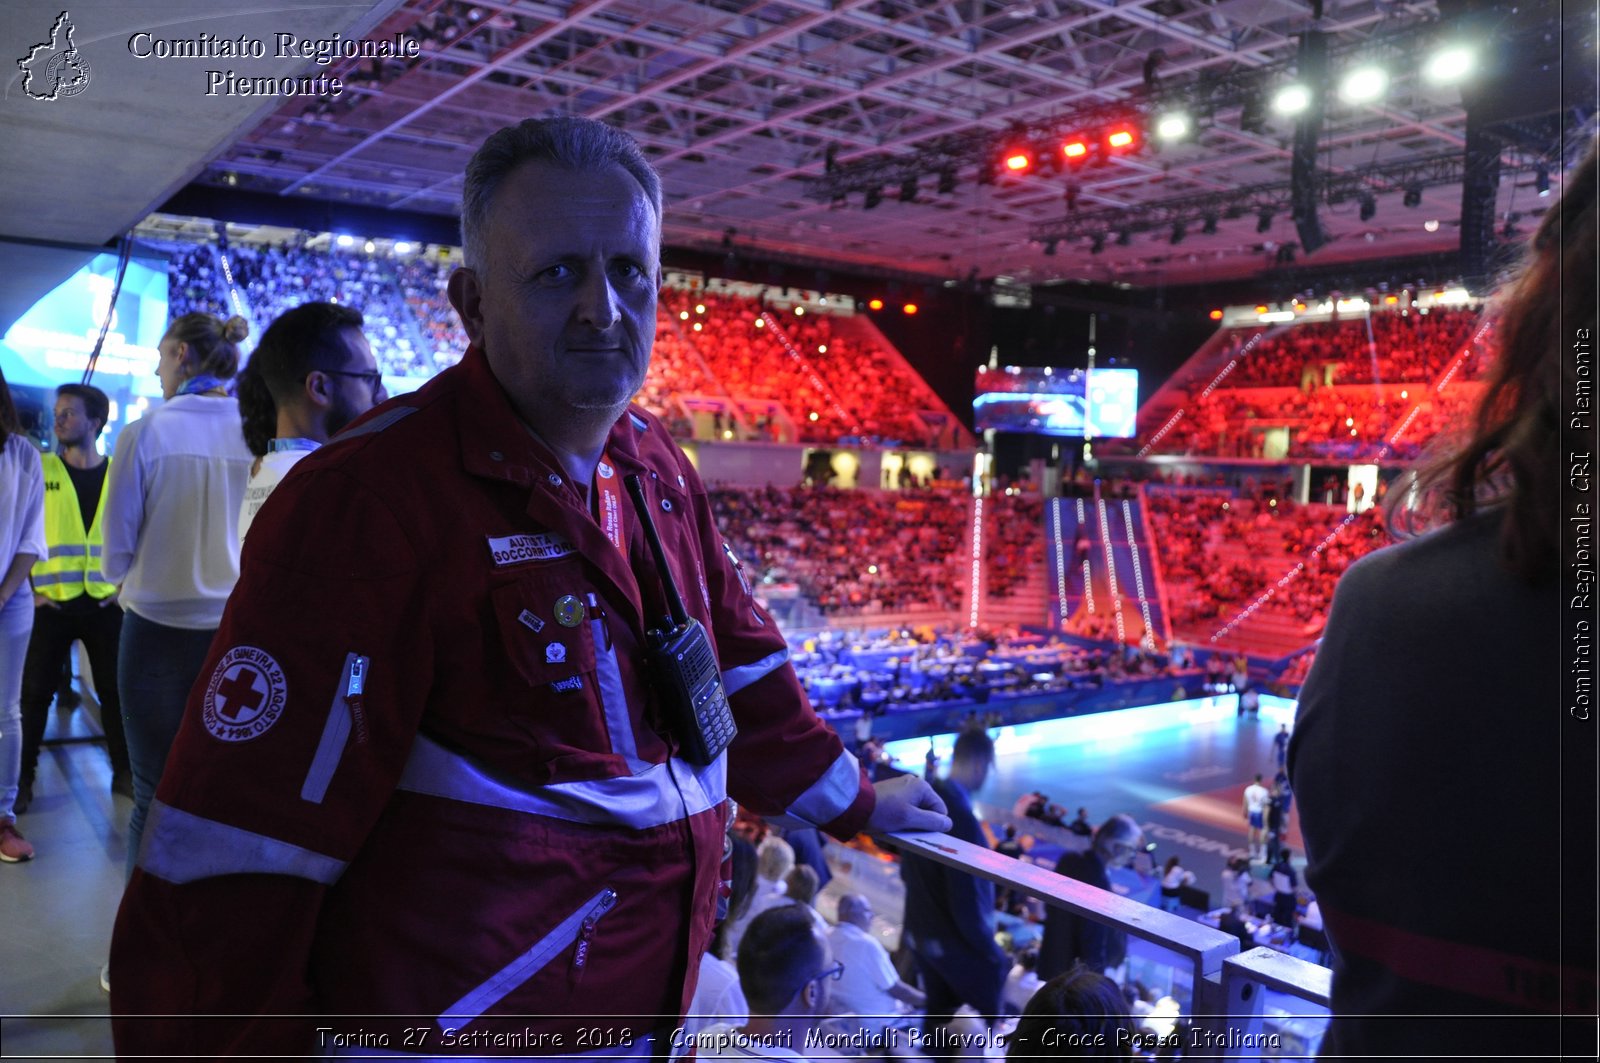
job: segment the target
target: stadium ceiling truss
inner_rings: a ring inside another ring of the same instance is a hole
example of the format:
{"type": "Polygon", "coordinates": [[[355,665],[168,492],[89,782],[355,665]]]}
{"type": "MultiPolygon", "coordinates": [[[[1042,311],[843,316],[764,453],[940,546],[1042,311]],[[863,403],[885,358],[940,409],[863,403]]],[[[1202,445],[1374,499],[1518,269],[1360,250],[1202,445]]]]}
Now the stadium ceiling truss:
{"type": "MultiPolygon", "coordinates": [[[[1138,283],[1248,275],[1262,270],[1262,240],[1291,243],[1295,230],[1277,191],[1287,189],[1293,125],[1270,114],[1241,128],[1241,112],[1294,66],[1298,35],[1314,26],[1328,35],[1333,63],[1378,48],[1397,56],[1388,93],[1377,104],[1328,106],[1318,163],[1332,189],[1344,174],[1368,174],[1323,211],[1330,241],[1317,260],[1447,251],[1453,246],[1461,201],[1459,160],[1466,137],[1460,90],[1426,85],[1404,40],[1426,37],[1439,17],[1433,3],[1378,0],[951,0],[574,0],[404,0],[368,37],[405,33],[421,42],[420,60],[342,60],[329,69],[348,85],[337,100],[288,102],[209,165],[200,182],[302,198],[454,215],[464,164],[493,129],[531,115],[572,112],[613,122],[637,136],[663,176],[668,203],[664,238],[675,245],[949,279],[978,276],[1028,283],[1070,279],[1138,283]],[[1157,148],[1150,133],[1143,150],[1065,171],[982,180],[988,152],[1008,134],[1150,116],[1161,101],[1191,103],[1199,129],[1188,142],[1157,148]],[[1413,209],[1405,209],[1385,176],[1410,168],[1431,169],[1413,209]],[[1203,224],[1175,255],[1167,233],[1184,203],[1203,224]],[[1058,242],[1112,233],[1099,253],[1058,242]],[[1275,203],[1270,230],[1258,233],[1258,219],[1275,203]],[[1374,211],[1357,210],[1366,194],[1377,197],[1374,211]]],[[[1513,198],[1525,159],[1507,157],[1500,202],[1513,198]]]]}

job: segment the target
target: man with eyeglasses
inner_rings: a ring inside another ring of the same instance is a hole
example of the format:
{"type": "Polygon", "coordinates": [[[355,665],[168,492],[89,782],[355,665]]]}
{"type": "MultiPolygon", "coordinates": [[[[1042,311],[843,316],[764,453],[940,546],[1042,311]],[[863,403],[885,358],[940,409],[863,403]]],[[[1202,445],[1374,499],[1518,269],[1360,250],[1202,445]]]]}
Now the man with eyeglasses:
{"type": "Polygon", "coordinates": [[[750,1019],[740,1028],[721,1023],[705,1028],[695,1038],[697,1059],[748,1060],[790,1060],[837,1057],[838,1052],[824,1047],[828,1040],[821,1033],[821,1022],[833,1014],[832,1002],[834,986],[844,975],[845,965],[834,958],[829,941],[802,904],[787,904],[761,913],[750,924],[740,942],[737,959],[740,984],[750,1008],[750,1019]]]}
{"type": "MultiPolygon", "coordinates": [[[[1068,970],[1078,961],[1098,973],[1121,966],[1126,956],[1126,934],[1061,908],[1049,907],[1037,967],[1039,977],[1046,981],[1068,970]]],[[[1109,869],[1127,867],[1144,847],[1144,836],[1137,822],[1124,813],[1109,818],[1095,831],[1090,849],[1084,852],[1068,852],[1061,857],[1055,869],[1058,873],[1104,890],[1110,890],[1109,869]]]]}
{"type": "Polygon", "coordinates": [[[267,328],[247,368],[238,376],[237,389],[243,431],[247,445],[257,457],[240,511],[238,531],[242,543],[261,506],[292,467],[305,455],[318,448],[357,417],[387,397],[375,358],[362,331],[364,317],[351,307],[326,302],[310,302],[283,313],[267,328]]]}

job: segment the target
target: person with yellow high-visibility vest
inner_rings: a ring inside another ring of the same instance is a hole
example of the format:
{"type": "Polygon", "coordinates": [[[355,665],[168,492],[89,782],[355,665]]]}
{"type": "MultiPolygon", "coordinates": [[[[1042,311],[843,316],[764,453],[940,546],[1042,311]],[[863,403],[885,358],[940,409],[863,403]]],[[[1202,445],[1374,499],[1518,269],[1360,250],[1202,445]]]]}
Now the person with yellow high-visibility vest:
{"type": "Polygon", "coordinates": [[[111,792],[132,798],[132,784],[117,681],[122,611],[117,600],[118,585],[101,574],[104,487],[110,462],[95,447],[110,413],[106,393],[90,385],[68,384],[58,387],[54,415],[57,452],[43,454],[47,555],[33,566],[30,578],[33,588],[35,619],[24,672],[21,704],[23,723],[22,765],[16,811],[25,811],[31,803],[37,765],[50,704],[74,642],[82,640],[88,655],[112,769],[111,792]]]}

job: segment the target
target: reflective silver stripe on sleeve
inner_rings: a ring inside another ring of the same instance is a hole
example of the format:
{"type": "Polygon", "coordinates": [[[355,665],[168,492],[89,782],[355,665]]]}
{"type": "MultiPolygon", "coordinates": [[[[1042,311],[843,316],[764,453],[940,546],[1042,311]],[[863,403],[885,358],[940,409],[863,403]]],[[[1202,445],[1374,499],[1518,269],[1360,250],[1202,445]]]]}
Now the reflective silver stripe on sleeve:
{"type": "Polygon", "coordinates": [[[606,628],[606,621],[598,606],[598,595],[591,593],[587,596],[592,618],[590,622],[595,647],[597,692],[601,702],[603,715],[610,738],[612,752],[623,757],[632,773],[636,775],[648,769],[650,764],[640,759],[617,655],[606,628]]]}
{"type": "Polygon", "coordinates": [[[728,669],[721,674],[726,695],[731,696],[779,668],[790,659],[789,649],[785,647],[754,663],[728,669]]]}
{"type": "Polygon", "coordinates": [[[592,825],[645,829],[679,821],[719,805],[725,798],[725,756],[699,773],[678,761],[651,765],[636,775],[523,788],[496,778],[465,757],[447,750],[425,736],[418,735],[397,788],[401,790],[592,825]]]}
{"type": "Polygon", "coordinates": [[[556,956],[574,942],[586,920],[598,923],[615,905],[618,896],[614,890],[607,888],[600,891],[526,951],[483,983],[469,992],[439,1015],[436,1021],[440,1028],[460,1028],[473,1022],[536,974],[556,956]]]}
{"type": "Polygon", "coordinates": [[[416,411],[418,407],[406,406],[397,406],[356,427],[342,430],[334,436],[333,441],[339,441],[381,431],[416,411]]]}
{"type": "Polygon", "coordinates": [[[842,815],[854,801],[860,789],[860,769],[856,759],[849,751],[841,753],[816,782],[803,793],[781,816],[769,818],[785,825],[819,827],[842,815]]]}
{"type": "Polygon", "coordinates": [[[362,694],[368,658],[350,652],[346,657],[326,723],[300,794],[303,800],[319,804],[323,801],[328,787],[341,759],[353,725],[353,715],[349,698],[362,694]]]}
{"type": "Polygon", "coordinates": [[[336,881],[346,866],[345,862],[280,840],[188,813],[155,800],[151,804],[137,865],[147,873],[177,885],[223,875],[249,873],[276,874],[302,878],[327,885],[336,881]]]}
{"type": "Polygon", "coordinates": [[[78,557],[85,556],[90,552],[86,545],[60,545],[48,547],[48,557],[52,559],[62,557],[74,556],[78,557]]]}
{"type": "Polygon", "coordinates": [[[636,414],[630,412],[629,417],[636,429],[641,432],[646,431],[649,427],[648,422],[636,414]]]}

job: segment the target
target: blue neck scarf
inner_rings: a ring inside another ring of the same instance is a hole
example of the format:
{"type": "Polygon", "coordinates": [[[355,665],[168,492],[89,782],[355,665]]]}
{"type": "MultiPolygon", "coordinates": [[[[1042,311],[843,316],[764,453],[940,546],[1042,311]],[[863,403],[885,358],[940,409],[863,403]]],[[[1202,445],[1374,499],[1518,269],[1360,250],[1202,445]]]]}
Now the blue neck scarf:
{"type": "Polygon", "coordinates": [[[179,388],[176,394],[181,395],[197,394],[216,389],[222,389],[225,384],[225,380],[206,374],[199,374],[185,381],[179,388]]]}

